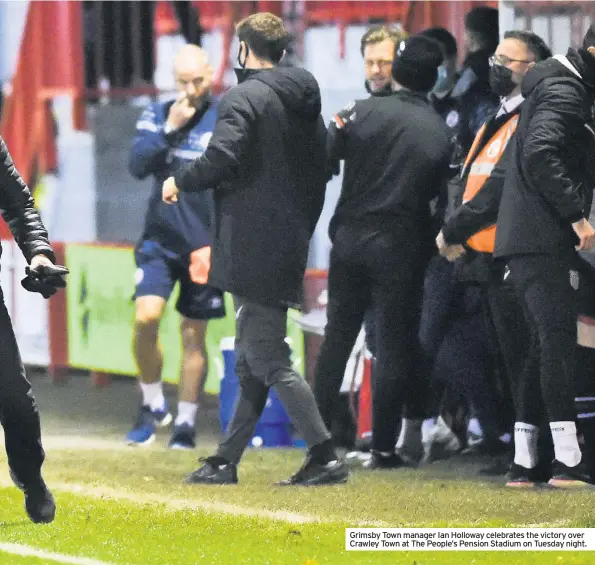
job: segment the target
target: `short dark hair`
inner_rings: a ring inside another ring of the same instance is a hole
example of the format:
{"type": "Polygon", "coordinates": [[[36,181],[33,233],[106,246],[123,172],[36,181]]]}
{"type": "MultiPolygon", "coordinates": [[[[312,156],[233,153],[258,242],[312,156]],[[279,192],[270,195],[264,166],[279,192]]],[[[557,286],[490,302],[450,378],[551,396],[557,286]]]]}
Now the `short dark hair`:
{"type": "Polygon", "coordinates": [[[534,33],[529,31],[511,30],[504,33],[504,39],[515,39],[525,44],[529,50],[535,57],[536,62],[542,61],[552,56],[552,52],[541,37],[534,33]]]}
{"type": "Polygon", "coordinates": [[[442,27],[434,27],[423,30],[419,34],[432,39],[440,44],[443,50],[445,58],[455,58],[458,52],[456,39],[448,30],[442,27]]]}
{"type": "Polygon", "coordinates": [[[281,19],[273,14],[268,12],[261,12],[249,16],[240,21],[236,26],[236,33],[240,41],[244,41],[254,53],[256,57],[269,61],[276,64],[281,60],[284,51],[288,46],[291,40],[291,36],[285,28],[281,19]]]}
{"type": "Polygon", "coordinates": [[[361,39],[360,51],[362,56],[364,55],[364,51],[366,46],[382,42],[387,39],[391,39],[394,43],[396,48],[398,47],[401,41],[407,37],[406,33],[398,28],[384,25],[377,25],[369,28],[363,35],[361,39]]]}
{"type": "Polygon", "coordinates": [[[488,50],[492,53],[495,51],[499,42],[499,13],[497,9],[486,6],[476,6],[465,15],[464,23],[467,35],[472,36],[477,43],[484,49],[488,50]]]}

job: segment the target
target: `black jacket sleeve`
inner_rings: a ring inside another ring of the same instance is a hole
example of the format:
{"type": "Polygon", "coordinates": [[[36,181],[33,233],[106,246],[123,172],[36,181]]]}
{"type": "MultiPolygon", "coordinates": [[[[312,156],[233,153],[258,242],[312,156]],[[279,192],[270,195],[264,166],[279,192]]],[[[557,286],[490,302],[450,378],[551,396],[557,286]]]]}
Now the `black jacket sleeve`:
{"type": "Polygon", "coordinates": [[[496,223],[498,216],[499,209],[506,172],[511,162],[514,145],[514,136],[508,144],[495,167],[477,194],[473,198],[456,209],[442,229],[445,242],[452,245],[457,244],[464,244],[471,236],[496,223]]]}
{"type": "Polygon", "coordinates": [[[236,87],[228,92],[222,99],[219,107],[217,121],[210,141],[203,155],[190,164],[180,169],[174,176],[177,188],[183,192],[197,191],[215,188],[224,181],[235,177],[253,140],[256,120],[255,112],[244,89],[236,87]]]}
{"type": "Polygon", "coordinates": [[[346,158],[347,143],[348,135],[348,129],[351,122],[354,121],[356,114],[355,103],[353,101],[335,115],[328,128],[327,145],[328,166],[332,176],[340,174],[340,161],[346,158]]]}
{"type": "Polygon", "coordinates": [[[16,169],[4,140],[0,137],[0,208],[2,216],[7,223],[15,240],[28,262],[37,254],[43,254],[55,261],[54,253],[48,239],[48,234],[37,211],[34,206],[34,201],[29,189],[16,169]]]}
{"type": "MultiPolygon", "coordinates": [[[[328,137],[327,132],[323,118],[320,116],[317,122],[316,129],[316,137],[314,146],[320,149],[316,153],[320,154],[323,162],[320,168],[321,172],[319,181],[316,188],[308,202],[308,210],[307,214],[309,222],[309,232],[311,237],[320,218],[323,208],[325,199],[326,187],[327,182],[332,176],[328,170],[328,165],[323,161],[326,157],[326,146],[328,137]]],[[[318,169],[314,162],[313,169],[318,169]]]]}
{"type": "Polygon", "coordinates": [[[538,95],[535,110],[529,122],[523,150],[523,171],[528,182],[533,190],[541,194],[564,220],[575,222],[584,217],[583,204],[580,194],[580,186],[575,185],[568,172],[564,159],[565,146],[585,125],[584,103],[580,94],[574,87],[566,83],[558,83],[554,85],[544,85],[538,95]]]}

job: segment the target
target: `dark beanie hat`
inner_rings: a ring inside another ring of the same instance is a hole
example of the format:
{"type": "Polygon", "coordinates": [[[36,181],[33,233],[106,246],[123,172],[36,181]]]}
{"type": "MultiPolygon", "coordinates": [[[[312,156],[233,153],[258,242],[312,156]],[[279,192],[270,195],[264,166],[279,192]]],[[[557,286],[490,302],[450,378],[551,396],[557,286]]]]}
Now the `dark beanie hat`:
{"type": "Polygon", "coordinates": [[[494,51],[498,45],[499,41],[499,13],[497,9],[485,6],[477,6],[468,12],[465,16],[465,28],[470,31],[482,36],[484,43],[488,46],[490,50],[494,51]]]}
{"type": "Polygon", "coordinates": [[[415,35],[403,41],[397,46],[392,68],[392,75],[395,81],[404,87],[414,91],[429,92],[434,86],[437,80],[438,68],[443,63],[443,53],[441,45],[434,40],[422,35],[415,35]]]}
{"type": "Polygon", "coordinates": [[[583,47],[586,51],[589,47],[595,47],[595,24],[591,24],[586,33],[583,40],[583,47]]]}

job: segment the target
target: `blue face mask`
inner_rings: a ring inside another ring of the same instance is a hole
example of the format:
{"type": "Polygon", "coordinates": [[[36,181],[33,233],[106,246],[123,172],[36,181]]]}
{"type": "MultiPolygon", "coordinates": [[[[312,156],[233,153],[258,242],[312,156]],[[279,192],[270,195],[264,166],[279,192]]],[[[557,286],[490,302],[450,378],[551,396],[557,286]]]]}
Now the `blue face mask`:
{"type": "Polygon", "coordinates": [[[448,79],[448,74],[447,70],[445,66],[442,65],[438,67],[438,77],[436,83],[434,87],[434,91],[439,91],[443,90],[447,83],[448,79]]]}

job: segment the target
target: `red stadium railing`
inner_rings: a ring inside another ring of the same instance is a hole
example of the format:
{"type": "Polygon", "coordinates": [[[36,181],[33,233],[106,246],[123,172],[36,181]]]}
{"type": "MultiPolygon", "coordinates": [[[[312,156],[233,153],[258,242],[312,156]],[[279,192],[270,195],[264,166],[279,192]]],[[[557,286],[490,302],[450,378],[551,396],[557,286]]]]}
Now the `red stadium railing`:
{"type": "MultiPolygon", "coordinates": [[[[57,95],[64,94],[71,96],[75,102],[74,125],[76,129],[85,127],[84,109],[82,103],[83,77],[81,71],[83,67],[82,56],[81,2],[77,0],[69,1],[62,0],[54,2],[30,2],[27,17],[19,52],[16,69],[4,107],[0,129],[18,169],[29,185],[34,181],[34,177],[56,167],[56,149],[54,139],[54,125],[50,104],[51,99],[57,95]]],[[[0,236],[7,236],[9,232],[6,225],[2,222],[0,236]]]]}

